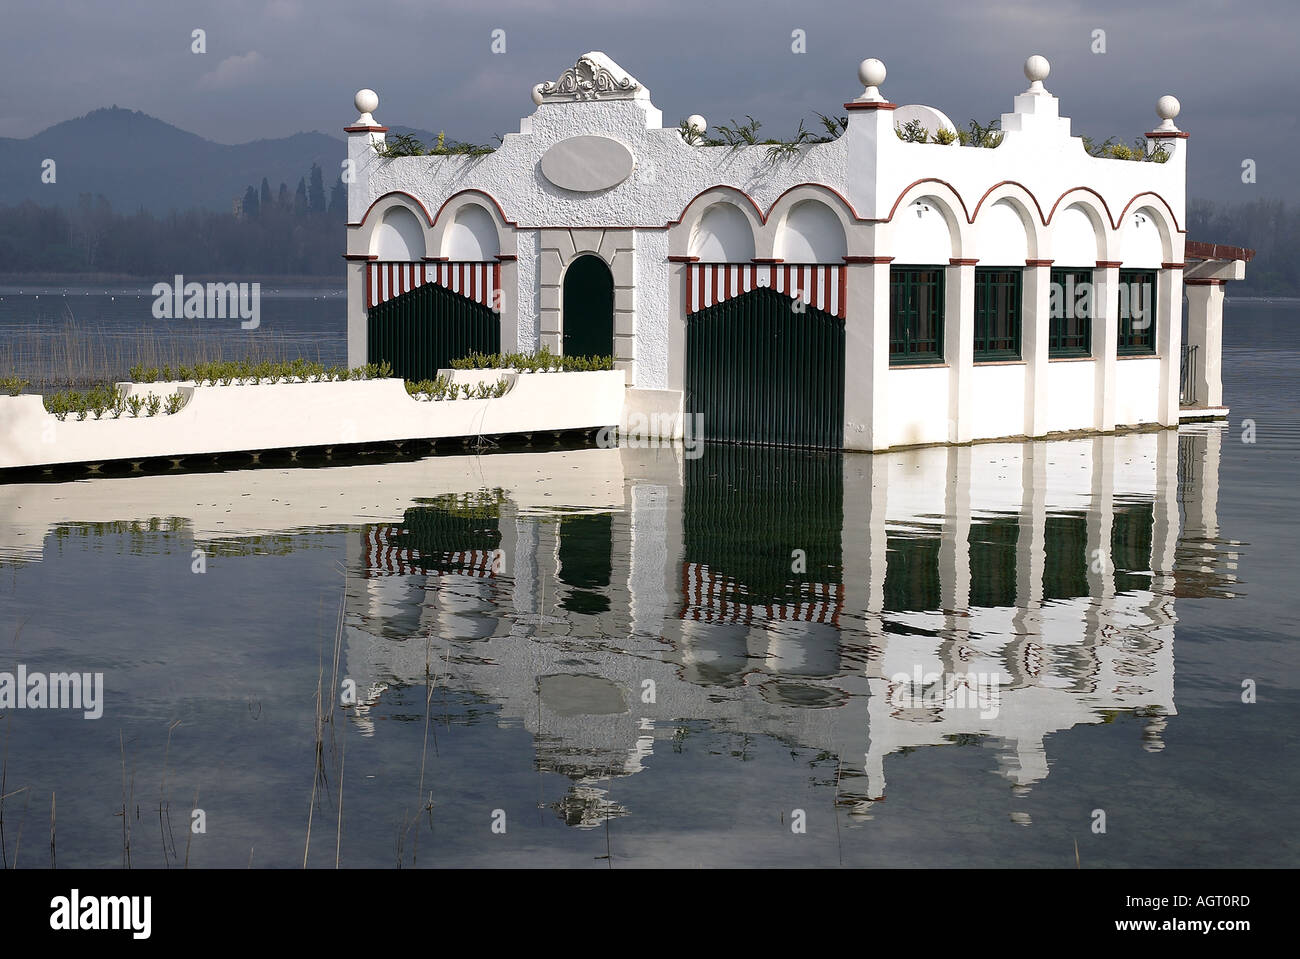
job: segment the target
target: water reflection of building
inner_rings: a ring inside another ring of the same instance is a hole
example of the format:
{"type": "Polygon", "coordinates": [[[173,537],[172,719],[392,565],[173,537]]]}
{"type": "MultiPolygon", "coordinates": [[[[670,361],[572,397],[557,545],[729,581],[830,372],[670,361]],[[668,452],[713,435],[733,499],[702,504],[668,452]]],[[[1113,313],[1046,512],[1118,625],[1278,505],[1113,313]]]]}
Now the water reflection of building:
{"type": "Polygon", "coordinates": [[[1045,738],[1053,732],[1131,712],[1144,718],[1146,748],[1160,749],[1163,724],[1174,714],[1173,647],[1175,596],[1222,594],[1233,564],[1214,521],[1220,427],[1064,441],[924,449],[870,456],[709,449],[702,459],[682,462],[668,450],[616,451],[625,478],[623,507],[552,512],[502,496],[480,505],[487,522],[457,526],[455,511],[436,504],[412,506],[399,526],[369,527],[354,540],[350,565],[367,573],[351,581],[347,614],[347,670],[363,689],[423,681],[428,662],[437,660],[449,683],[497,703],[501,722],[522,723],[535,737],[539,767],[569,775],[575,785],[559,811],[570,823],[591,824],[619,809],[604,797],[611,780],[646,769],[657,750],[699,721],[747,735],[765,735],[841,757],[840,801],[863,812],[886,794],[885,757],[923,745],[979,743],[996,751],[996,770],[1022,790],[1049,774],[1045,738]],[[962,694],[963,679],[996,684],[996,709],[962,694]],[[1180,540],[1180,465],[1186,524],[1180,540]],[[391,553],[376,562],[380,537],[391,553]],[[497,549],[497,568],[483,558],[497,549]]]}

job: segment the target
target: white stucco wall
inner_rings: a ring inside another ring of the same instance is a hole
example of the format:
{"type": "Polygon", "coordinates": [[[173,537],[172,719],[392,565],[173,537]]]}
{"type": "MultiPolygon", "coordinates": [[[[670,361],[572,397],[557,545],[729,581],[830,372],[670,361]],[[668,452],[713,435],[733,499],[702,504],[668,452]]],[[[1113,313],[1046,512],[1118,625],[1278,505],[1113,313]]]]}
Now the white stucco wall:
{"type": "Polygon", "coordinates": [[[665,231],[636,231],[636,298],[635,343],[636,355],[635,386],[644,389],[668,389],[670,307],[669,271],[660,267],[668,257],[668,239],[665,231]]]}
{"type": "Polygon", "coordinates": [[[73,415],[61,422],[45,410],[40,396],[0,397],[0,469],[41,465],[352,444],[422,438],[453,437],[612,426],[622,421],[625,376],[619,371],[572,373],[538,373],[518,375],[504,397],[420,402],[408,396],[400,379],[340,382],[211,386],[195,387],[191,384],[155,384],[138,392],[185,393],[189,399],[178,413],[78,421],[73,415]]]}
{"type": "Polygon", "coordinates": [[[948,442],[948,368],[891,369],[889,373],[889,398],[890,446],[902,446],[948,442]]]}
{"type": "Polygon", "coordinates": [[[1024,364],[977,365],[972,371],[971,412],[977,431],[973,439],[988,439],[1024,435],[1025,368],[1024,364]]]}
{"type": "MultiPolygon", "coordinates": [[[[517,288],[518,320],[517,351],[526,353],[535,351],[540,347],[539,336],[540,329],[539,322],[540,284],[539,279],[540,235],[532,230],[519,237],[517,245],[517,288]]],[[[504,343],[502,349],[508,349],[504,343]]]]}
{"type": "Polygon", "coordinates": [[[1117,371],[1115,421],[1117,425],[1138,425],[1156,422],[1158,418],[1158,394],[1161,360],[1154,358],[1122,358],[1117,363],[1117,371]]]}
{"type": "Polygon", "coordinates": [[[1047,432],[1061,432],[1087,430],[1093,426],[1096,371],[1096,363],[1092,360],[1070,360],[1049,363],[1047,379],[1047,432]]]}

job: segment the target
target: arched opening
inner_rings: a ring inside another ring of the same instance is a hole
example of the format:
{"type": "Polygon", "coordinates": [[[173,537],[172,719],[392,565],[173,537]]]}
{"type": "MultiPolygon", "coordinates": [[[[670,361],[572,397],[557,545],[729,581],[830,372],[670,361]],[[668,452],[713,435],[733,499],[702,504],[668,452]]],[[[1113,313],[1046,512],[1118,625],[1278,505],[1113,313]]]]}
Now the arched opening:
{"type": "Polygon", "coordinates": [[[562,324],[563,334],[562,349],[563,355],[580,356],[612,356],[614,331],[614,284],[611,270],[599,256],[588,254],[577,258],[568,266],[563,283],[562,324]]]}
{"type": "Polygon", "coordinates": [[[946,265],[951,257],[957,256],[955,239],[944,211],[934,197],[926,196],[917,199],[900,209],[892,224],[894,264],[946,265]]]}
{"type": "Polygon", "coordinates": [[[776,247],[778,256],[787,262],[796,263],[840,263],[847,252],[844,231],[837,215],[824,204],[815,200],[804,200],[793,206],[780,229],[776,247]]]}
{"type": "Polygon", "coordinates": [[[1029,232],[1019,209],[1010,200],[1002,199],[984,208],[977,216],[975,223],[975,253],[981,264],[1013,266],[1020,269],[1032,255],[1029,232]]]}
{"type": "Polygon", "coordinates": [[[372,242],[372,251],[380,261],[416,262],[421,260],[425,254],[423,229],[417,217],[408,209],[399,206],[387,209],[375,230],[372,242]]]}
{"type": "Polygon", "coordinates": [[[486,209],[476,203],[469,203],[457,210],[453,221],[448,228],[443,242],[444,254],[450,261],[486,261],[495,259],[500,252],[496,224],[486,209]]]}
{"type": "Polygon", "coordinates": [[[690,254],[705,262],[724,262],[733,263],[748,262],[755,257],[755,243],[749,221],[739,209],[730,203],[720,202],[710,207],[703,215],[695,230],[690,247],[690,254]]]}
{"type": "Polygon", "coordinates": [[[1100,225],[1083,205],[1075,203],[1056,213],[1052,222],[1052,255],[1057,266],[1071,268],[1090,268],[1099,260],[1104,259],[1100,225]]]}

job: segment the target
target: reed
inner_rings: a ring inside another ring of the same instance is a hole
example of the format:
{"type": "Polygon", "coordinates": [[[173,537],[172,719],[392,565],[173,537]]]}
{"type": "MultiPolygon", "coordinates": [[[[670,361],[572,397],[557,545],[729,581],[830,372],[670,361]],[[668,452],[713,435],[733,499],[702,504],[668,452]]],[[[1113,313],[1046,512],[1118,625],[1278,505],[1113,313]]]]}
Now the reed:
{"type": "Polygon", "coordinates": [[[195,334],[170,332],[146,325],[133,330],[79,325],[69,321],[60,328],[36,327],[6,334],[0,341],[0,374],[15,384],[26,379],[36,389],[84,388],[107,382],[128,380],[132,367],[158,371],[241,360],[257,363],[320,362],[320,345],[298,342],[274,331],[260,331],[256,334],[195,334]]]}
{"type": "Polygon", "coordinates": [[[168,848],[168,835],[171,833],[171,858],[175,858],[174,833],[171,832],[170,806],[167,796],[167,780],[169,764],[170,743],[174,729],[182,724],[182,720],[176,720],[168,726],[168,732],[164,756],[164,766],[160,788],[159,809],[159,821],[165,868],[170,868],[168,848]]]}
{"type": "Polygon", "coordinates": [[[127,790],[127,783],[124,744],[124,734],[120,728],[119,733],[122,779],[122,803],[121,812],[123,820],[123,862],[124,868],[131,869],[129,813],[127,790]]]}

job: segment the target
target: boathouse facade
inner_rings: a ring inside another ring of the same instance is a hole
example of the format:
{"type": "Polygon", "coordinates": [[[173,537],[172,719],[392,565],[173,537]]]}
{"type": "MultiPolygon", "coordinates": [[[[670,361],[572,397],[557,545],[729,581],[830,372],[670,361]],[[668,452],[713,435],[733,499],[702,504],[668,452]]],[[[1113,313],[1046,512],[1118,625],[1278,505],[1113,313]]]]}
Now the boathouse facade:
{"type": "Polygon", "coordinates": [[[888,101],[883,63],[867,59],[858,67],[863,92],[842,105],[847,121],[833,140],[790,147],[708,145],[705,118],[665,125],[645,86],[602,53],[594,52],[531,92],[535,108],[493,153],[383,157],[387,130],[375,118],[378,96],[361,90],[349,135],[347,251],[349,363],[388,361],[406,378],[423,378],[472,351],[611,355],[626,377],[625,422],[636,413],[655,431],[693,431],[709,440],[865,450],[1155,426],[1225,414],[1220,378],[1222,283],[1242,276],[1250,251],[1186,242],[1185,230],[1187,134],[1177,128],[1178,101],[1165,95],[1156,104],[1161,123],[1145,135],[1147,160],[1092,156],[1045,86],[1050,65],[1037,55],[1024,63],[1029,87],[1015,97],[992,147],[962,144],[954,124],[937,108],[888,101]]]}

